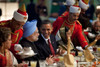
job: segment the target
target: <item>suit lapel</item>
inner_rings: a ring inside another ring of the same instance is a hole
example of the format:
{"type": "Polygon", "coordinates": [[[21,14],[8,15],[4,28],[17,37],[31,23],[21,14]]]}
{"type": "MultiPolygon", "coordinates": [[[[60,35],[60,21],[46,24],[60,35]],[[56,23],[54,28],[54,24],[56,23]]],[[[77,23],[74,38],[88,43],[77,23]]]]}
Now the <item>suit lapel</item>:
{"type": "Polygon", "coordinates": [[[48,53],[51,53],[49,46],[40,34],[40,39],[42,40],[40,40],[42,44],[44,49],[46,49],[48,53]]]}
{"type": "Polygon", "coordinates": [[[50,37],[51,43],[54,49],[54,40],[51,34],[50,37]]]}
{"type": "Polygon", "coordinates": [[[53,35],[50,35],[50,37],[51,43],[56,54],[56,46],[55,41],[53,35]]]}

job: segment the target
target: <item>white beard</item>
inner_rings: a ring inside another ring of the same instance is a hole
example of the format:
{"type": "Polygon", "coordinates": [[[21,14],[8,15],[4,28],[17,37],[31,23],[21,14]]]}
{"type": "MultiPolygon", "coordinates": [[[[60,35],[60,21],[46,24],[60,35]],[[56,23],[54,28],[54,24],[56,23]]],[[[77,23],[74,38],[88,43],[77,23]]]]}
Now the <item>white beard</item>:
{"type": "Polygon", "coordinates": [[[91,38],[91,39],[96,37],[96,35],[91,33],[88,33],[88,37],[91,38]]]}

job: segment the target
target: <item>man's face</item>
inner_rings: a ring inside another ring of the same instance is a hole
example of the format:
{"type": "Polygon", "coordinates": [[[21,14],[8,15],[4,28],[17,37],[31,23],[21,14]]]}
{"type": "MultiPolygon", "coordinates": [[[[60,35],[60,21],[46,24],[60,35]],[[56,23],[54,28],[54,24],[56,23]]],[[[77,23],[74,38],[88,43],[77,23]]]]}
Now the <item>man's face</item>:
{"type": "Polygon", "coordinates": [[[32,35],[28,36],[31,40],[32,42],[33,40],[33,42],[38,40],[39,32],[38,33],[38,29],[37,27],[35,31],[32,35]]]}
{"type": "Polygon", "coordinates": [[[40,31],[42,35],[43,33],[43,35],[47,40],[49,38],[53,29],[51,24],[44,24],[40,27],[40,31]]]}
{"type": "Polygon", "coordinates": [[[12,27],[13,29],[11,30],[15,31],[23,28],[23,26],[25,23],[26,22],[21,22],[14,20],[13,20],[12,24],[13,22],[12,27]]]}
{"type": "Polygon", "coordinates": [[[76,22],[74,21],[78,20],[79,16],[79,13],[69,13],[69,18],[70,22],[76,22]]]}
{"type": "Polygon", "coordinates": [[[93,27],[95,31],[100,31],[100,22],[98,21],[97,23],[96,21],[93,27]]]}

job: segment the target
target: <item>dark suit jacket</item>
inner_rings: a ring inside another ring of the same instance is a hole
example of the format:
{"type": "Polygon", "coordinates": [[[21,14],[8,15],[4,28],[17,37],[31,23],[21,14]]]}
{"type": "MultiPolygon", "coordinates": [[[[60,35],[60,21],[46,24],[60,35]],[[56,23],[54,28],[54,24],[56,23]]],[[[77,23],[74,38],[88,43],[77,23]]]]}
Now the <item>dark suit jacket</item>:
{"type": "MultiPolygon", "coordinates": [[[[49,45],[48,45],[41,35],[39,36],[39,40],[35,42],[37,48],[40,55],[44,60],[48,57],[50,56],[48,55],[52,55],[49,45]]],[[[57,46],[56,42],[55,37],[54,35],[50,35],[50,37],[51,43],[54,49],[55,53],[56,53],[57,46]]]]}
{"type": "Polygon", "coordinates": [[[23,59],[25,61],[37,61],[37,67],[39,67],[39,64],[40,56],[36,47],[34,43],[27,40],[28,39],[23,38],[20,42],[20,43],[22,46],[23,47],[31,47],[34,52],[38,54],[36,55],[34,55],[34,56],[23,59]]]}

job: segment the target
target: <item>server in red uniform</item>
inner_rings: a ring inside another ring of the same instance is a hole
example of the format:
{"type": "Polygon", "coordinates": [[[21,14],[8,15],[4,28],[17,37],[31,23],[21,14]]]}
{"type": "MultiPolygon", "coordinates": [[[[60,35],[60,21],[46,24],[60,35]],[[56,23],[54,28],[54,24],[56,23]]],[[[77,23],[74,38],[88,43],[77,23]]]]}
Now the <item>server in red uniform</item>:
{"type": "MultiPolygon", "coordinates": [[[[64,13],[63,12],[61,16],[66,17],[66,15],[67,15],[69,11],[69,7],[75,4],[75,0],[66,0],[66,11],[64,13]]],[[[60,39],[61,41],[61,36],[59,34],[59,30],[56,35],[56,40],[58,43],[60,39]]]]}
{"type": "MultiPolygon", "coordinates": [[[[57,31],[61,29],[65,29],[63,28],[66,27],[66,26],[70,28],[71,32],[72,36],[71,34],[71,39],[74,45],[77,46],[77,43],[76,45],[74,41],[78,41],[76,42],[80,43],[80,44],[84,49],[88,44],[85,38],[82,33],[82,27],[79,21],[77,20],[81,11],[81,8],[79,6],[73,5],[74,6],[70,6],[68,15],[66,15],[66,17],[61,16],[57,18],[55,22],[53,24],[53,32],[52,33],[56,35],[57,31]]],[[[60,31],[61,34],[64,35],[63,32],[60,31]]]]}
{"type": "Polygon", "coordinates": [[[10,28],[12,32],[11,35],[12,42],[11,47],[10,49],[17,59],[17,57],[15,54],[16,52],[14,49],[14,45],[19,43],[19,41],[21,38],[23,34],[23,26],[27,20],[28,16],[28,13],[27,15],[26,11],[24,3],[18,10],[14,12],[13,17],[11,20],[0,21],[0,27],[6,27],[10,28]]]}

